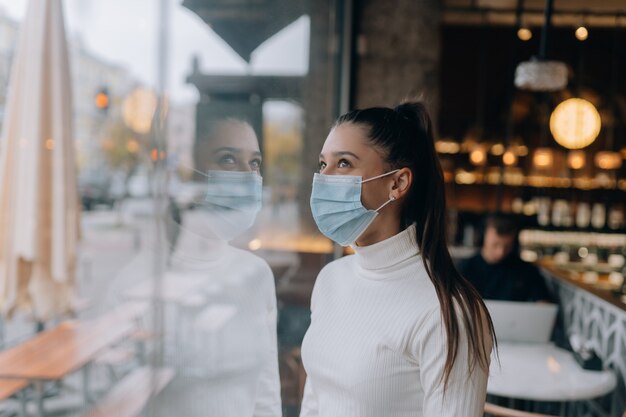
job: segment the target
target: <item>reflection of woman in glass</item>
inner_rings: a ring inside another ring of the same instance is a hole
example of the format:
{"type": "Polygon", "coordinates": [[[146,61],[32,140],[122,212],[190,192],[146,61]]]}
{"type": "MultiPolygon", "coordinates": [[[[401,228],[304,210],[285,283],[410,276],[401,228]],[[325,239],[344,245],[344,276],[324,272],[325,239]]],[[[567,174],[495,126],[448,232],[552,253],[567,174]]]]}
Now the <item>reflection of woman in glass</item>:
{"type": "Polygon", "coordinates": [[[353,247],[356,255],[344,257],[327,265],[318,276],[312,296],[312,320],[302,345],[302,358],[308,375],[301,416],[379,417],[420,416],[437,417],[482,416],[494,332],[488,313],[478,294],[454,268],[445,240],[445,193],[442,171],[435,151],[430,119],[421,103],[406,103],[394,108],[375,108],[353,111],[341,116],[327,138],[320,156],[320,174],[315,174],[311,199],[312,212],[320,230],[339,244],[353,247]]]}
{"type": "Polygon", "coordinates": [[[191,331],[192,341],[183,346],[184,352],[179,352],[185,359],[186,364],[178,390],[173,386],[172,411],[181,416],[249,417],[256,416],[280,416],[281,412],[276,333],[276,302],[273,275],[267,263],[249,252],[233,247],[227,243],[251,227],[261,206],[262,179],[260,175],[261,156],[257,137],[249,124],[237,120],[227,119],[214,124],[204,148],[200,149],[207,162],[198,169],[208,176],[208,188],[204,198],[197,202],[196,209],[185,214],[180,241],[172,257],[172,270],[179,276],[203,277],[203,283],[184,306],[186,321],[191,322],[191,331]]]}

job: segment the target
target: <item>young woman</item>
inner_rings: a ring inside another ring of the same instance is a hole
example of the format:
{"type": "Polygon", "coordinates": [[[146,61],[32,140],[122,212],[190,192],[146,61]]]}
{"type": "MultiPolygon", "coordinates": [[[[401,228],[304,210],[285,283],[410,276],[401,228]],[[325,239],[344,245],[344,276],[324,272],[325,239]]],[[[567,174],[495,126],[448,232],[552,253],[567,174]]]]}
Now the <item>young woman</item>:
{"type": "Polygon", "coordinates": [[[445,193],[442,171],[435,151],[430,119],[421,103],[406,103],[393,108],[373,108],[352,111],[340,117],[327,138],[320,156],[320,173],[314,175],[311,208],[317,225],[326,236],[342,245],[351,245],[356,253],[328,264],[318,275],[311,301],[312,321],[303,342],[302,355],[307,377],[301,416],[338,417],[482,417],[492,345],[495,341],[491,320],[477,292],[455,269],[447,248],[445,236],[445,193]]]}
{"type": "Polygon", "coordinates": [[[226,119],[214,123],[209,135],[201,145],[202,157],[199,173],[207,176],[205,194],[196,201],[196,209],[185,212],[181,228],[180,241],[173,254],[169,273],[176,279],[195,279],[201,282],[193,294],[178,306],[179,321],[172,325],[187,338],[177,346],[176,356],[185,365],[167,391],[159,397],[158,416],[281,417],[281,407],[276,328],[277,311],[273,272],[266,262],[252,253],[232,246],[230,242],[245,233],[254,223],[262,202],[261,154],[257,137],[249,123],[234,119],[226,119]]]}

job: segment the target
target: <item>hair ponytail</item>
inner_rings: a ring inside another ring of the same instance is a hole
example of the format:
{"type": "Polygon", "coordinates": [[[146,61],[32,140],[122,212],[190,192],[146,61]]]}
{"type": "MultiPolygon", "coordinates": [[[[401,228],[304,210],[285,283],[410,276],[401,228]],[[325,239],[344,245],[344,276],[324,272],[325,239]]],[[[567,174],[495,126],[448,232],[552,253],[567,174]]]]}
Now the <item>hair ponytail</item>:
{"type": "Polygon", "coordinates": [[[383,152],[390,169],[409,167],[413,173],[413,182],[403,204],[401,224],[403,228],[416,224],[416,237],[426,271],[434,285],[440,304],[448,345],[443,381],[446,387],[457,356],[460,336],[461,320],[468,340],[468,356],[471,371],[476,364],[488,372],[491,342],[496,343],[493,324],[485,305],[477,291],[457,270],[449,253],[446,238],[446,205],[443,172],[435,148],[431,119],[424,105],[419,102],[406,102],[394,108],[373,108],[352,111],[340,117],[335,124],[350,123],[365,126],[369,132],[369,139],[374,146],[383,152]]]}

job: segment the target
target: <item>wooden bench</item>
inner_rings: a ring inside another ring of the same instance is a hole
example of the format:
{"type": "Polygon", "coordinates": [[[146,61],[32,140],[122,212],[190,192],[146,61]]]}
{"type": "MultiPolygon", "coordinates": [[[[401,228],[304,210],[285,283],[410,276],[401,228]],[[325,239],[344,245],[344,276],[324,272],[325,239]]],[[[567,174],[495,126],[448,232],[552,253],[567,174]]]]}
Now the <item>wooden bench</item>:
{"type": "Polygon", "coordinates": [[[154,397],[165,388],[165,386],[174,378],[174,371],[166,368],[157,370],[154,370],[148,367],[141,367],[132,372],[118,383],[85,417],[133,417],[138,416],[148,403],[150,399],[154,397]]]}
{"type": "Polygon", "coordinates": [[[83,388],[85,400],[89,400],[89,365],[97,355],[110,346],[114,345],[125,339],[134,330],[135,325],[125,317],[113,315],[84,321],[75,320],[63,322],[53,329],[40,333],[25,342],[0,352],[0,379],[14,379],[28,380],[33,386],[37,408],[37,415],[41,417],[46,415],[44,407],[44,383],[48,381],[60,381],[70,374],[79,370],[83,373],[83,388]]]}
{"type": "Polygon", "coordinates": [[[27,380],[19,379],[0,379],[0,400],[4,400],[8,398],[22,390],[28,386],[29,384],[27,380]]]}
{"type": "MultiPolygon", "coordinates": [[[[26,388],[29,384],[28,380],[18,379],[0,379],[0,401],[5,400],[9,398],[14,395],[19,393],[26,388]]],[[[19,396],[20,408],[20,417],[26,417],[26,402],[23,393],[19,396]]]]}

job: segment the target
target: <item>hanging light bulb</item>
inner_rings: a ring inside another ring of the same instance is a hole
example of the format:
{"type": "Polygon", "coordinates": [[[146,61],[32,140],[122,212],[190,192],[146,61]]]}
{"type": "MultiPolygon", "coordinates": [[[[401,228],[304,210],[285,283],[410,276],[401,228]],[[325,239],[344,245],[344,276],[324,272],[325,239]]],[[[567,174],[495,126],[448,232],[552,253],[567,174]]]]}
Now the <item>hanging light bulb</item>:
{"type": "Polygon", "coordinates": [[[525,42],[530,40],[532,37],[532,31],[527,27],[520,27],[517,32],[517,35],[519,39],[525,42]]]}
{"type": "Polygon", "coordinates": [[[486,150],[482,147],[479,146],[472,150],[470,154],[470,161],[473,165],[480,166],[484,165],[486,162],[486,150]]]}
{"type": "Polygon", "coordinates": [[[573,150],[568,153],[568,164],[570,168],[576,170],[581,169],[585,166],[586,160],[585,152],[581,150],[573,150]]]}
{"type": "Polygon", "coordinates": [[[560,103],[551,114],[550,121],[550,130],[556,142],[568,149],[581,149],[591,144],[597,137],[601,129],[601,119],[600,115],[593,104],[583,99],[577,98],[570,98],[560,103]]]}
{"type": "Polygon", "coordinates": [[[503,163],[508,166],[512,166],[516,164],[518,159],[516,153],[511,150],[507,150],[503,155],[503,163]]]}
{"type": "Polygon", "coordinates": [[[553,153],[552,149],[543,147],[545,148],[537,148],[534,153],[533,159],[533,163],[536,167],[541,168],[546,168],[552,165],[554,160],[553,153]]]}

